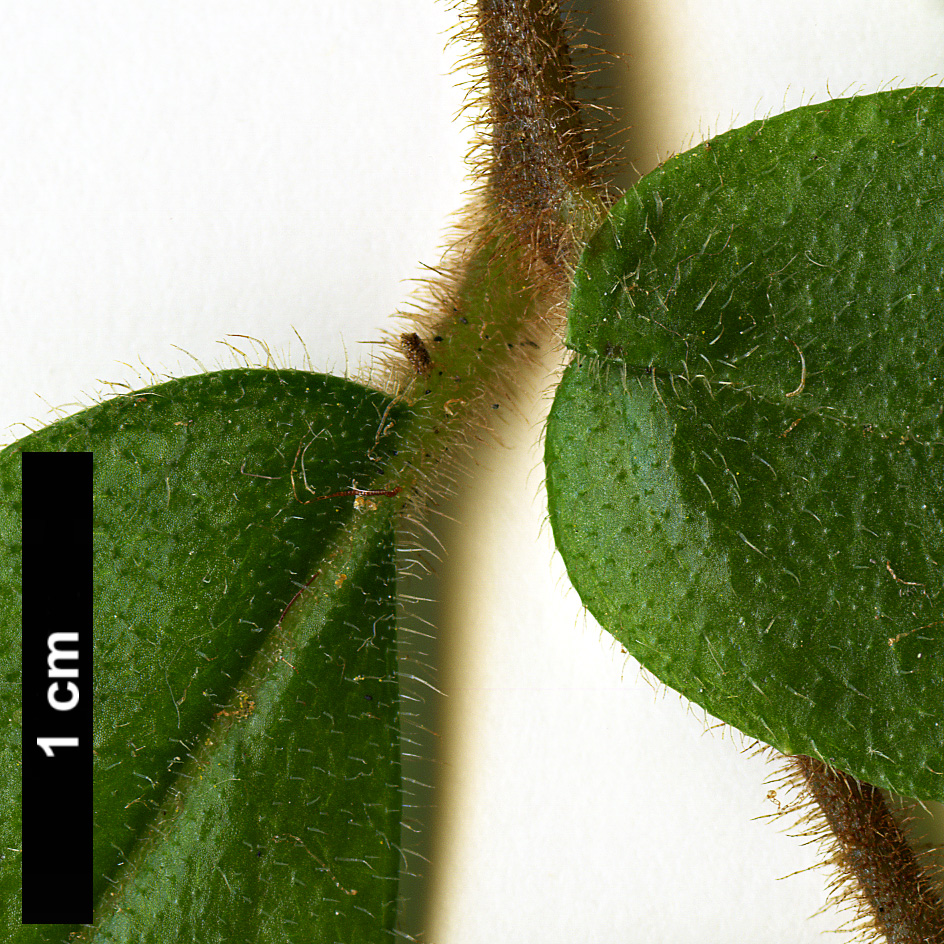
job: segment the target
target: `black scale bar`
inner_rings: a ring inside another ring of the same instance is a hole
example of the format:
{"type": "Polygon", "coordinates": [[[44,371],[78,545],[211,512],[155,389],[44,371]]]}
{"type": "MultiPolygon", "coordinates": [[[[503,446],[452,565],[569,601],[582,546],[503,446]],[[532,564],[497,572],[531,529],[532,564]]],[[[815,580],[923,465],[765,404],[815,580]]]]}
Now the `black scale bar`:
{"type": "Polygon", "coordinates": [[[28,453],[22,454],[22,920],[24,924],[86,924],[92,922],[92,849],[93,823],[92,710],[93,554],[92,453],[28,453]]]}

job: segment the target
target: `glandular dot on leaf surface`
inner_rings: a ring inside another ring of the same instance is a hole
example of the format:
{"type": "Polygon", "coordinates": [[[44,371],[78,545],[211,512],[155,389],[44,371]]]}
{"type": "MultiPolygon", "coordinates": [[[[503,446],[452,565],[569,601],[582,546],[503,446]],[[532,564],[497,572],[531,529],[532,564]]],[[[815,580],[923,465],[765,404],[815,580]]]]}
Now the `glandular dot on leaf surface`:
{"type": "Polygon", "coordinates": [[[944,551],[944,90],[905,89],[808,106],[724,134],[666,162],[626,195],[590,242],[580,263],[571,299],[567,344],[577,352],[556,394],[546,438],[547,495],[555,538],[575,587],[589,610],[647,669],[714,715],[784,752],[810,754],[869,782],[920,799],[944,800],[944,599],[941,592],[944,551]]]}

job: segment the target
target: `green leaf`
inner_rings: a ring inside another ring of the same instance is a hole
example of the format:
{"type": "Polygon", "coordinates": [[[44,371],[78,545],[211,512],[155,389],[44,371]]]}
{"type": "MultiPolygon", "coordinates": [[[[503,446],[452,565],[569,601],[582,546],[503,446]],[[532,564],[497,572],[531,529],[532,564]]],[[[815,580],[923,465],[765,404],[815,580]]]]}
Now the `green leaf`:
{"type": "Polygon", "coordinates": [[[553,532],[574,585],[591,612],[652,673],[718,717],[786,752],[812,754],[869,782],[924,799],[944,799],[944,620],[941,565],[944,546],[944,91],[912,89],[810,106],[724,134],[664,164],[627,195],[588,246],[575,281],[568,341],[580,354],[566,372],[550,417],[545,452],[553,532]]]}
{"type": "Polygon", "coordinates": [[[0,454],[0,590],[2,743],[0,901],[0,937],[16,942],[69,940],[139,942],[377,942],[393,935],[400,854],[399,711],[395,658],[393,536],[391,515],[380,498],[356,513],[351,496],[319,498],[372,480],[396,448],[395,409],[386,397],[347,381],[303,372],[242,369],[177,380],[102,404],[25,438],[0,454]],[[19,925],[19,792],[19,537],[20,451],[94,451],[95,503],[95,925],[87,929],[19,925]]]}

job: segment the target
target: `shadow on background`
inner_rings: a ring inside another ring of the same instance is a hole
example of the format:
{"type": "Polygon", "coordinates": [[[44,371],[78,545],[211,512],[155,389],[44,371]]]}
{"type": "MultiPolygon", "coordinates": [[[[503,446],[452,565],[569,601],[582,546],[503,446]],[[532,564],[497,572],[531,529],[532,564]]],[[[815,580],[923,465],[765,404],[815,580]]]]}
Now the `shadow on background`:
{"type": "MultiPolygon", "coordinates": [[[[473,628],[466,625],[451,603],[463,579],[450,557],[450,550],[470,538],[477,498],[473,486],[477,462],[494,462],[495,448],[487,444],[474,450],[465,465],[472,475],[460,475],[457,495],[440,500],[425,524],[431,531],[417,542],[407,537],[402,555],[400,591],[403,602],[400,626],[401,705],[403,710],[402,773],[404,786],[403,869],[401,876],[400,933],[407,939],[423,940],[437,906],[438,870],[443,868],[450,788],[456,785],[447,768],[462,751],[463,723],[448,708],[448,693],[458,678],[473,628]]],[[[627,0],[596,0],[590,12],[579,2],[562,2],[562,10],[587,30],[581,41],[606,50],[606,58],[595,52],[575,53],[576,65],[596,71],[580,95],[587,101],[607,107],[613,117],[608,130],[616,161],[613,183],[621,193],[633,184],[640,173],[655,167],[659,128],[647,120],[641,82],[651,80],[655,64],[643,52],[652,46],[637,41],[644,3],[627,0]]],[[[521,380],[521,389],[540,390],[546,386],[547,372],[537,367],[521,380]]]]}
{"type": "Polygon", "coordinates": [[[660,148],[664,148],[664,137],[658,116],[652,110],[650,89],[665,81],[665,60],[656,54],[657,38],[646,34],[651,23],[645,13],[652,5],[652,0],[594,0],[590,9],[586,10],[586,0],[565,0],[562,5],[576,23],[583,25],[587,33],[584,41],[601,49],[605,54],[577,56],[576,64],[598,72],[588,80],[583,96],[587,101],[605,106],[612,116],[611,144],[615,158],[613,182],[620,192],[625,192],[644,174],[655,168],[660,148]]]}
{"type": "MultiPolygon", "coordinates": [[[[433,534],[422,537],[422,557],[434,572],[403,577],[400,590],[406,602],[401,627],[401,687],[404,716],[403,746],[404,814],[401,931],[407,939],[422,940],[437,909],[437,895],[443,883],[436,877],[445,860],[450,792],[456,786],[451,763],[462,754],[463,722],[448,706],[448,693],[462,675],[461,668],[474,628],[465,624],[453,602],[465,578],[449,553],[463,542],[473,541],[478,497],[473,486],[477,462],[501,461],[487,445],[474,452],[465,465],[472,475],[460,477],[458,496],[442,500],[426,524],[433,534]],[[442,561],[434,562],[427,549],[432,548],[442,561]]],[[[578,0],[561,4],[586,31],[585,41],[610,53],[608,62],[595,55],[577,56],[577,62],[597,71],[583,94],[587,101],[606,106],[613,116],[610,142],[617,159],[613,183],[622,193],[656,165],[660,151],[664,158],[666,136],[656,93],[675,78],[667,73],[669,59],[660,55],[658,37],[651,36],[648,0],[594,0],[591,11],[575,12],[583,6],[578,0]]],[[[919,842],[924,844],[940,842],[941,806],[935,805],[937,828],[922,821],[919,842]]],[[[543,386],[547,377],[537,371],[521,380],[524,388],[543,386]]],[[[402,552],[408,560],[417,557],[416,549],[402,552]]]]}

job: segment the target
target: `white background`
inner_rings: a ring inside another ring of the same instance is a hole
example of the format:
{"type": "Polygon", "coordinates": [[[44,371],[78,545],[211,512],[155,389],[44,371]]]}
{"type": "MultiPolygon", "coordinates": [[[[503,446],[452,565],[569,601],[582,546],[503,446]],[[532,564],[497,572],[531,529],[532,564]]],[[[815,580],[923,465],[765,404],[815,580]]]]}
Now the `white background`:
{"type": "MultiPolygon", "coordinates": [[[[461,207],[467,134],[453,119],[462,101],[449,72],[458,52],[443,48],[454,15],[434,0],[215,0],[62,1],[0,7],[0,443],[19,437],[24,421],[46,422],[48,405],[86,404],[109,392],[108,382],[142,386],[155,374],[181,375],[237,362],[222,342],[234,333],[263,339],[280,362],[305,367],[300,332],[316,370],[363,366],[390,315],[406,305],[421,262],[435,264],[448,216],[461,207]]],[[[543,526],[539,432],[554,368],[552,360],[522,405],[524,416],[499,430],[507,448],[483,452],[462,498],[448,509],[461,523],[444,534],[450,551],[441,569],[442,666],[437,683],[449,696],[439,719],[439,807],[426,940],[438,944],[620,941],[629,944],[719,944],[733,940],[805,944],[839,923],[833,915],[810,917],[824,902],[824,878],[815,872],[779,879],[812,863],[814,852],[759,817],[774,810],[765,762],[745,756],[739,736],[707,729],[704,716],[648,682],[581,610],[543,526]]],[[[605,42],[627,58],[614,74],[617,100],[633,127],[629,156],[640,170],[714,132],[814,99],[929,81],[944,71],[944,4],[938,0],[717,0],[609,0],[605,42]]],[[[266,362],[261,346],[229,338],[256,363],[266,362]]]]}

